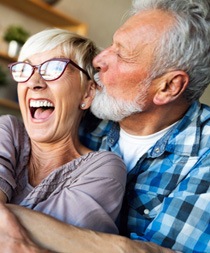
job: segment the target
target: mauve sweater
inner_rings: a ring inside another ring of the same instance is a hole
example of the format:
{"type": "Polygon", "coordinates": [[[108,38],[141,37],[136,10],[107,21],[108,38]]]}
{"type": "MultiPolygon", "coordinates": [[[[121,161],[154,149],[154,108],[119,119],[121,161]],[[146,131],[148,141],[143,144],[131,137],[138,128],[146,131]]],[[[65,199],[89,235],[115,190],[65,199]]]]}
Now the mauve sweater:
{"type": "Polygon", "coordinates": [[[6,115],[0,117],[0,190],[6,194],[9,202],[48,214],[64,222],[78,226],[109,233],[119,233],[115,223],[120,210],[125,189],[126,179],[126,169],[122,160],[116,155],[110,152],[106,151],[91,152],[77,159],[73,160],[51,172],[40,184],[35,187],[31,186],[28,181],[28,165],[30,154],[30,141],[23,124],[21,120],[13,116],[6,115]]]}

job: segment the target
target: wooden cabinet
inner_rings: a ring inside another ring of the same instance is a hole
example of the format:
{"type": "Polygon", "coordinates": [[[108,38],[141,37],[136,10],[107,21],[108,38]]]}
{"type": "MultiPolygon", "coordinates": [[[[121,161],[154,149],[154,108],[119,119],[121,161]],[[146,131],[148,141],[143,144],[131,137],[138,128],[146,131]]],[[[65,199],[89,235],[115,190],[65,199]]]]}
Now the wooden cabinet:
{"type": "Polygon", "coordinates": [[[8,62],[8,63],[18,60],[15,58],[13,58],[9,56],[8,55],[6,52],[1,52],[0,50],[0,59],[1,59],[8,62]]]}
{"type": "Polygon", "coordinates": [[[17,11],[23,13],[31,18],[33,18],[48,24],[52,26],[71,30],[72,31],[76,32],[82,35],[86,35],[87,31],[87,25],[67,15],[66,15],[54,7],[48,4],[47,4],[41,0],[17,0],[19,1],[13,0],[0,0],[0,3],[17,11]]]}

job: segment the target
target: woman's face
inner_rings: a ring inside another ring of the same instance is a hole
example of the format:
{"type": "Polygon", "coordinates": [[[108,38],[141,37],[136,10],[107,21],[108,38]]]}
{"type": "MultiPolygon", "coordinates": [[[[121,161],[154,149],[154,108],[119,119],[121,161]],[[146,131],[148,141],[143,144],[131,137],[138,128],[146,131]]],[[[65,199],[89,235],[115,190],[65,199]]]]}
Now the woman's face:
{"type": "MultiPolygon", "coordinates": [[[[34,73],[27,82],[18,84],[18,95],[21,112],[26,129],[32,141],[46,143],[56,142],[77,134],[77,129],[82,112],[80,108],[85,93],[84,88],[88,85],[88,81],[83,81],[82,85],[81,80],[80,71],[69,63],[62,76],[56,80],[52,81],[45,81],[40,75],[36,69],[34,73]]],[[[38,65],[52,58],[65,58],[59,47],[55,48],[55,49],[35,54],[24,61],[26,61],[33,65],[38,65]]]]}

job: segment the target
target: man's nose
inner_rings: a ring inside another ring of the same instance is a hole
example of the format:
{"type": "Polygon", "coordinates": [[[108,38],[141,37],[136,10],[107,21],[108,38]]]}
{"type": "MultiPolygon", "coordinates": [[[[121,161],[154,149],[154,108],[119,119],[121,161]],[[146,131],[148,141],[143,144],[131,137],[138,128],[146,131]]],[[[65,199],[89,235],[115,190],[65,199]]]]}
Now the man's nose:
{"type": "Polygon", "coordinates": [[[100,71],[100,70],[105,71],[107,70],[107,65],[108,67],[106,60],[107,59],[106,56],[107,56],[106,54],[106,50],[105,50],[101,52],[93,59],[93,65],[96,69],[100,71]]]}

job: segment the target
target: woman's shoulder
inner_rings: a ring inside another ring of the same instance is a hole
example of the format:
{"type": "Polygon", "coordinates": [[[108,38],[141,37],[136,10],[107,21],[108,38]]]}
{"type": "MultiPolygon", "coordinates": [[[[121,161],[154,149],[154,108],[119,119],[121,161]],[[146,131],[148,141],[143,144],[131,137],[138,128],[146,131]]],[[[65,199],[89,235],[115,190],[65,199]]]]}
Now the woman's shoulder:
{"type": "Polygon", "coordinates": [[[109,165],[113,164],[114,165],[118,165],[124,169],[125,169],[125,165],[122,158],[118,155],[113,152],[109,151],[101,150],[99,151],[93,151],[86,155],[86,159],[89,160],[91,160],[97,162],[101,164],[105,163],[109,163],[109,165]]]}
{"type": "Polygon", "coordinates": [[[127,173],[125,164],[122,159],[116,154],[110,151],[93,151],[88,154],[86,158],[86,166],[88,162],[89,166],[85,167],[88,169],[87,173],[90,173],[95,176],[102,177],[107,177],[120,181],[124,182],[126,179],[127,173]]]}
{"type": "Polygon", "coordinates": [[[21,119],[13,115],[1,115],[0,118],[0,123],[1,127],[5,126],[9,128],[24,128],[24,127],[23,123],[21,119]]]}
{"type": "Polygon", "coordinates": [[[29,142],[28,141],[28,136],[24,125],[22,119],[12,115],[4,115],[0,116],[0,131],[1,135],[7,137],[7,139],[9,139],[13,142],[15,146],[20,146],[22,142],[23,143],[29,142]]]}

